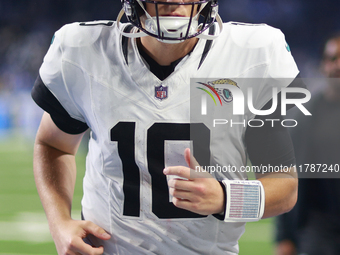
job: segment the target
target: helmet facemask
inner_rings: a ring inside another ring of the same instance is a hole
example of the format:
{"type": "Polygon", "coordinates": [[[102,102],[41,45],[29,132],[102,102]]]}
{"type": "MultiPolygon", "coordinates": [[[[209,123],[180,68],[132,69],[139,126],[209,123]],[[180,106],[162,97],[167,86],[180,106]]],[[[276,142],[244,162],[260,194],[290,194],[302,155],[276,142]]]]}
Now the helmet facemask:
{"type": "MultiPolygon", "coordinates": [[[[131,23],[142,31],[140,36],[130,36],[126,33],[122,33],[129,37],[139,37],[148,35],[156,38],[160,41],[166,43],[178,43],[191,38],[196,37],[200,38],[203,32],[214,24],[215,18],[219,18],[220,31],[222,28],[222,22],[218,15],[218,7],[217,0],[204,0],[193,2],[164,2],[148,0],[122,0],[123,9],[129,22],[131,23]],[[160,16],[158,13],[159,5],[182,5],[191,6],[190,17],[166,16],[160,16]],[[156,15],[152,18],[146,10],[146,3],[154,4],[156,15]]],[[[121,19],[117,19],[118,23],[121,19]]]]}

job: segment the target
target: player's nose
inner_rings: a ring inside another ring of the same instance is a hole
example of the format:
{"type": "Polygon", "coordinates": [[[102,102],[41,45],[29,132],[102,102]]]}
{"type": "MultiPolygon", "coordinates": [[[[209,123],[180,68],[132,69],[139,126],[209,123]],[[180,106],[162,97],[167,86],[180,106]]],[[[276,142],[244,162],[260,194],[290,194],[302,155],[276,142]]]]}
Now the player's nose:
{"type": "Polygon", "coordinates": [[[181,4],[185,2],[184,0],[166,0],[161,2],[173,3],[174,4],[166,5],[165,6],[166,11],[170,13],[176,11],[176,10],[179,6],[180,5],[176,5],[176,3],[181,4]]]}

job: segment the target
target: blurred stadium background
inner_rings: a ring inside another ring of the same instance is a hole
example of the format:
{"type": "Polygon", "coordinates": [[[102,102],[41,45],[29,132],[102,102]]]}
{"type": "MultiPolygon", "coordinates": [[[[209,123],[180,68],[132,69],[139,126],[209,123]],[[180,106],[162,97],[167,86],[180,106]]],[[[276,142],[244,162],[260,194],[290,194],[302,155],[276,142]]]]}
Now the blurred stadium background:
{"type": "MultiPolygon", "coordinates": [[[[120,8],[120,0],[0,0],[0,255],[11,254],[20,254],[51,255],[56,253],[52,240],[49,233],[47,223],[35,188],[32,170],[32,147],[34,138],[42,112],[32,101],[30,97],[30,91],[37,75],[39,67],[48,48],[55,30],[59,29],[65,23],[103,19],[115,20],[120,8]]],[[[318,64],[322,44],[329,35],[338,32],[340,28],[339,12],[340,8],[340,0],[220,0],[220,14],[224,21],[235,21],[257,23],[265,23],[281,29],[284,33],[303,77],[311,78],[321,76],[318,72],[318,64]]],[[[240,242],[240,255],[273,254],[273,219],[268,219],[255,223],[247,224],[246,232],[240,242]]],[[[80,212],[80,203],[82,190],[81,181],[84,171],[84,162],[86,151],[85,145],[78,153],[78,179],[73,209],[75,218],[79,218],[80,212]]],[[[311,87],[312,92],[318,88],[311,87]]]]}

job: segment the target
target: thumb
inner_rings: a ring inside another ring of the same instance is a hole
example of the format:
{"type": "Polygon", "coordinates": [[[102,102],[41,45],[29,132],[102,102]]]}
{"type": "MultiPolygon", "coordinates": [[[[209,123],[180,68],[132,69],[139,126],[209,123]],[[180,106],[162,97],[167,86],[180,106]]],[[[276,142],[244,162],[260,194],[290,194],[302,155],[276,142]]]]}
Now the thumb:
{"type": "Polygon", "coordinates": [[[184,152],[184,157],[186,162],[189,167],[189,168],[194,169],[196,169],[196,167],[200,167],[199,163],[197,161],[191,153],[191,150],[188,148],[186,148],[184,152]]]}
{"type": "Polygon", "coordinates": [[[205,171],[203,171],[203,170],[193,155],[191,154],[191,150],[188,148],[186,148],[184,152],[184,157],[186,162],[191,170],[190,173],[190,178],[212,178],[212,175],[205,171]]]}
{"type": "Polygon", "coordinates": [[[105,240],[109,240],[111,237],[105,230],[92,222],[87,221],[86,224],[84,228],[86,232],[91,234],[95,236],[100,239],[105,240]]]}

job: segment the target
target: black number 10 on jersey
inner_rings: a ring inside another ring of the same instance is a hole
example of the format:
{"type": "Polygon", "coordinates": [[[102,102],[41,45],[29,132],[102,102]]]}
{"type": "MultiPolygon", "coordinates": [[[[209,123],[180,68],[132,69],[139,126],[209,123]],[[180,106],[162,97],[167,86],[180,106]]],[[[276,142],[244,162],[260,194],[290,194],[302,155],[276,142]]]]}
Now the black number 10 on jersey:
{"type": "MultiPolygon", "coordinates": [[[[152,195],[152,210],[155,215],[160,218],[195,218],[204,216],[197,214],[175,207],[169,200],[169,193],[166,176],[162,173],[165,166],[164,144],[166,140],[192,140],[194,155],[199,163],[206,166],[210,164],[210,130],[202,123],[196,123],[192,124],[184,123],[154,123],[147,131],[147,150],[146,154],[148,170],[151,177],[152,195]]],[[[122,162],[122,167],[124,178],[123,186],[124,196],[124,204],[123,215],[130,216],[140,217],[140,171],[135,160],[135,134],[136,122],[120,122],[111,129],[111,141],[118,141],[118,152],[122,162]]]]}

